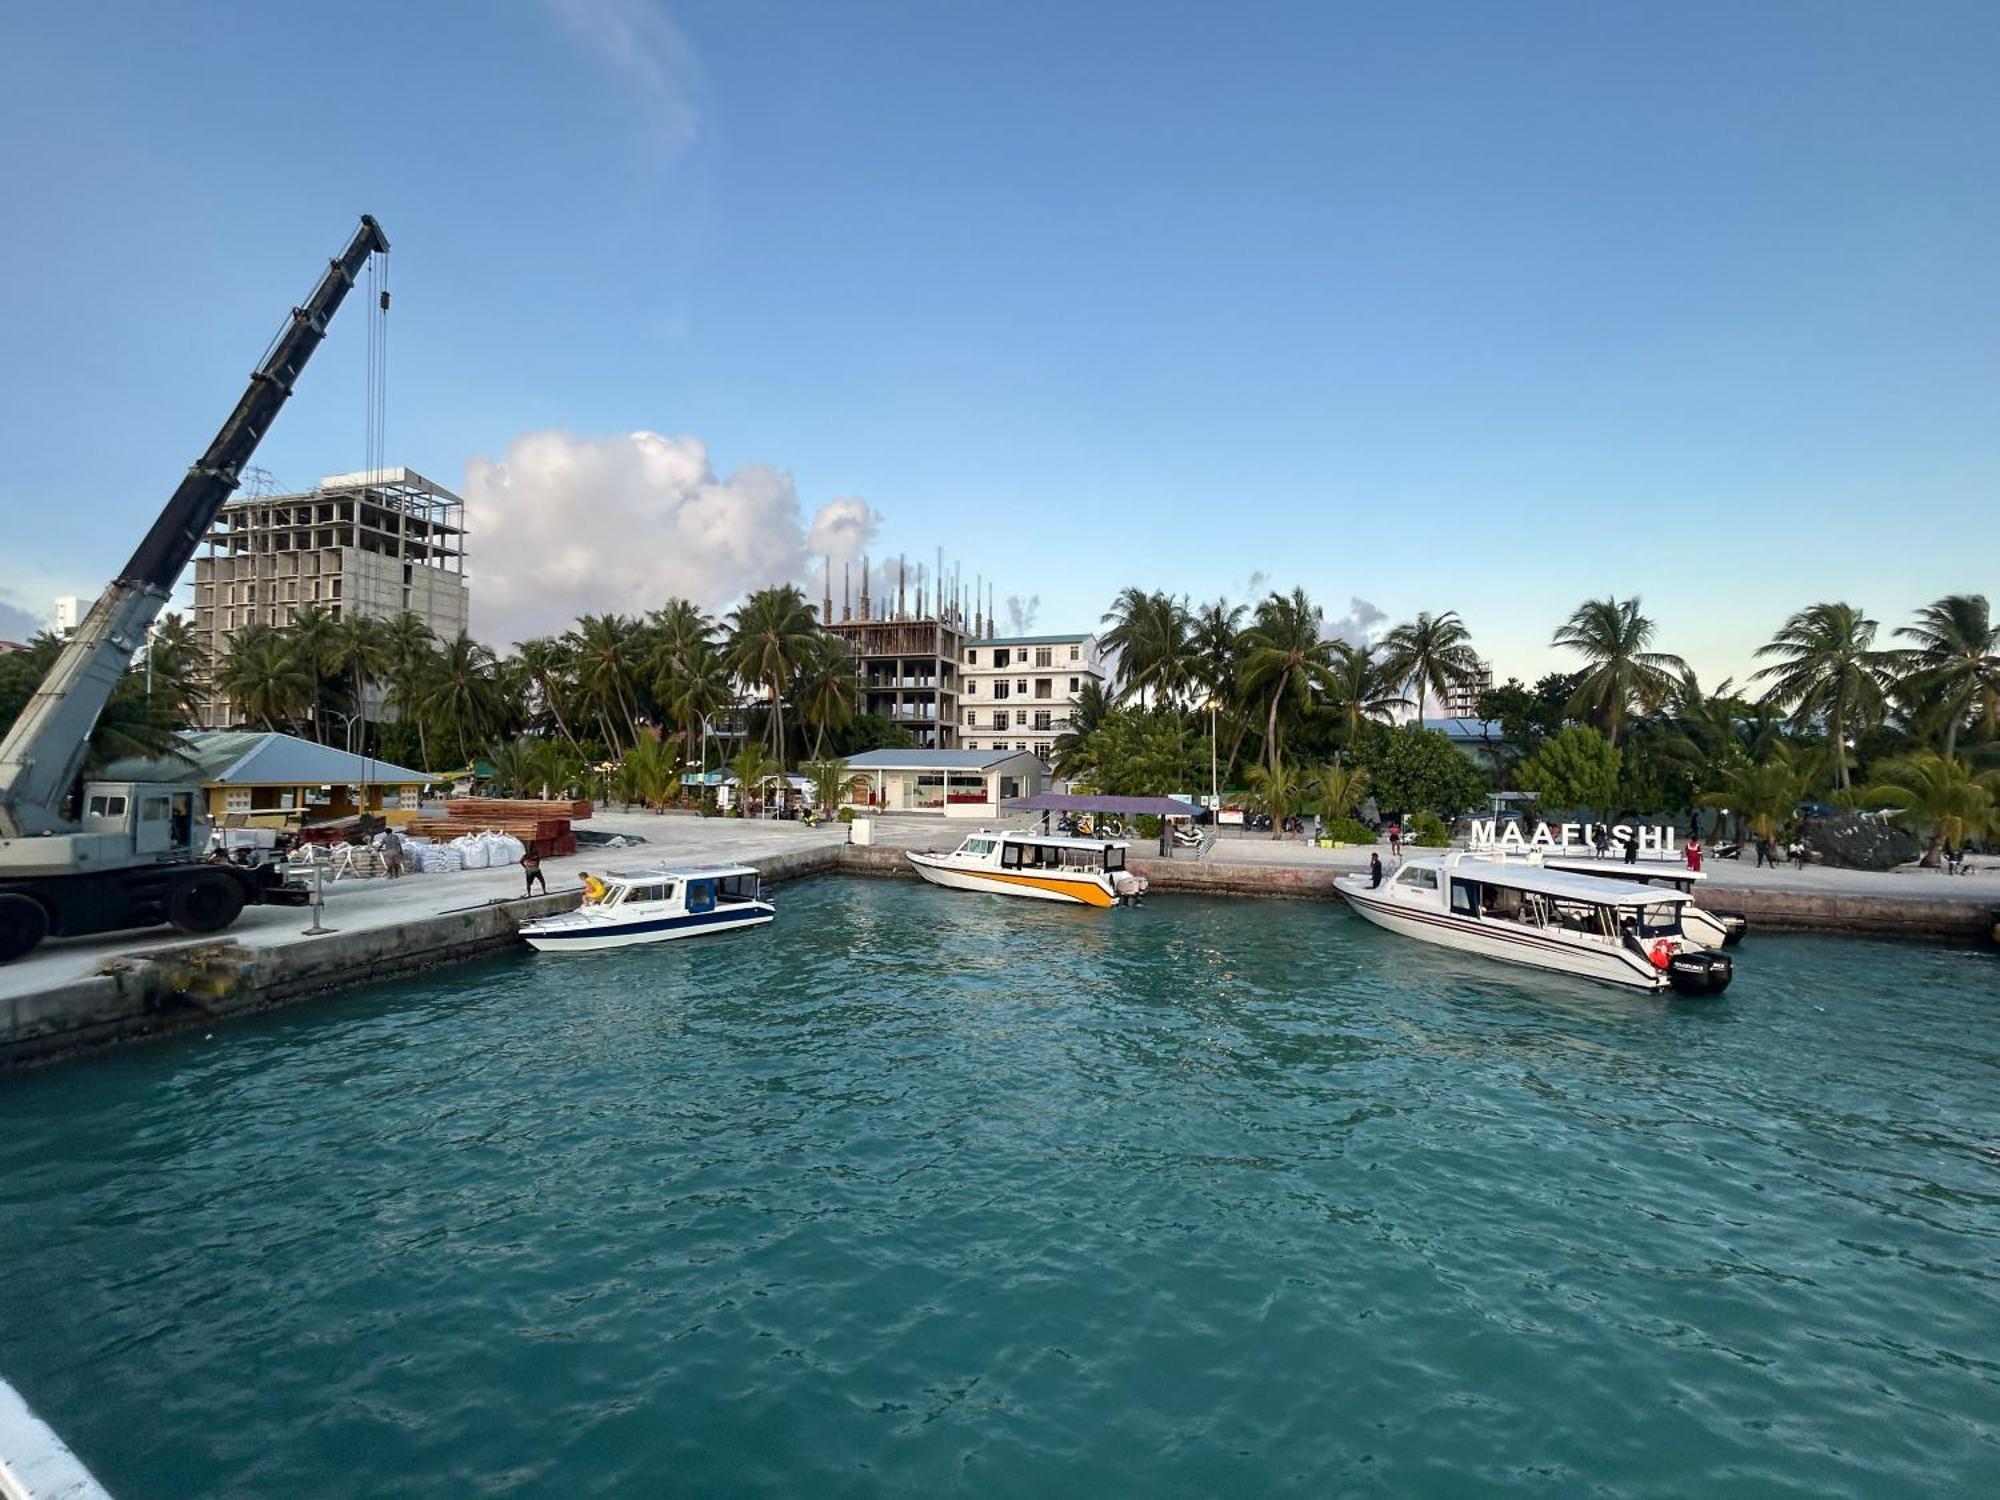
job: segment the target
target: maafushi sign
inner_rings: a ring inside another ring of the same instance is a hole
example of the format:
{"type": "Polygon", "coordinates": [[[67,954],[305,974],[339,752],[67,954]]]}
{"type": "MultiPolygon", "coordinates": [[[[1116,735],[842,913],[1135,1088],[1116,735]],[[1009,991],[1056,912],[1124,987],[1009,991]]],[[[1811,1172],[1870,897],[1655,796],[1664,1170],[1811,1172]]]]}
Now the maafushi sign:
{"type": "Polygon", "coordinates": [[[1658,825],[1571,823],[1552,826],[1546,822],[1537,822],[1531,834],[1524,834],[1520,823],[1509,822],[1503,828],[1494,819],[1472,821],[1470,843],[1472,850],[1552,848],[1566,850],[1572,847],[1594,850],[1596,829],[1604,827],[1613,846],[1622,848],[1628,840],[1636,840],[1639,850],[1670,856],[1675,852],[1675,832],[1671,826],[1658,825]]]}

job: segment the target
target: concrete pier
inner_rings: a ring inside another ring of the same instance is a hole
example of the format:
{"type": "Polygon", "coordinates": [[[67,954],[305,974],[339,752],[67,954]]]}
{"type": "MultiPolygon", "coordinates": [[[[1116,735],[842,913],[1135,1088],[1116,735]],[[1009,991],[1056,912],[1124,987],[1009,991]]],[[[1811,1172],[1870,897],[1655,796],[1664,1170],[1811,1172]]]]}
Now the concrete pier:
{"type": "MultiPolygon", "coordinates": [[[[512,868],[336,884],[328,890],[324,935],[306,935],[311,913],[289,908],[252,908],[221,938],[195,942],[165,929],[54,943],[0,970],[0,1067],[40,1061],[452,963],[511,947],[521,922],[575,905],[582,870],[732,862],[754,864],[770,885],[823,873],[916,878],[903,853],[910,847],[952,848],[967,830],[918,817],[876,819],[873,846],[847,846],[845,827],[600,812],[591,827],[647,840],[620,850],[592,849],[545,865],[550,895],[521,898],[522,876],[512,868]]],[[[1818,869],[1757,870],[1711,863],[1703,904],[1744,913],[1756,933],[1784,930],[1981,943],[1993,942],[2000,875],[1953,879],[1926,871],[1880,874],[1818,869]]],[[[1158,892],[1334,903],[1336,877],[1367,867],[1367,848],[1325,850],[1257,837],[1224,838],[1207,859],[1134,857],[1131,865],[1158,892]]]]}

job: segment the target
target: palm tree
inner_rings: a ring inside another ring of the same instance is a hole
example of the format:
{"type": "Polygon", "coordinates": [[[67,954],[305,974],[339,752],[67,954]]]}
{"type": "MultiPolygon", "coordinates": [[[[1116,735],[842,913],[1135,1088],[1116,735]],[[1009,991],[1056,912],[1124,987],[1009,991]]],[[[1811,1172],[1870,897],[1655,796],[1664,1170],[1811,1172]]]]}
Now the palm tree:
{"type": "Polygon", "coordinates": [[[1268,813],[1272,820],[1272,839],[1282,839],[1286,822],[1312,797],[1315,778],[1301,768],[1280,763],[1274,766],[1260,764],[1249,767],[1248,776],[1251,802],[1261,811],[1268,813]]]}
{"type": "Polygon", "coordinates": [[[843,729],[857,714],[861,696],[861,662],[838,636],[818,631],[800,666],[794,689],[799,711],[806,722],[814,726],[812,760],[819,760],[828,729],[843,729]]]}
{"type": "Polygon", "coordinates": [[[309,675],[309,708],[314,738],[323,742],[322,721],[322,680],[326,675],[336,672],[335,661],[341,626],[340,618],[317,605],[306,605],[297,609],[282,630],[282,634],[296,661],[309,675]]]}
{"type": "Polygon", "coordinates": [[[1849,788],[1847,738],[1882,719],[1886,704],[1885,684],[1894,654],[1873,649],[1878,623],[1847,603],[1815,603],[1789,617],[1772,641],[1754,654],[1777,659],[1752,674],[1752,681],[1770,679],[1765,701],[1789,709],[1794,729],[1804,729],[1816,721],[1824,724],[1834,752],[1838,787],[1849,788]]]}
{"type": "Polygon", "coordinates": [[[1435,691],[1442,699],[1454,688],[1477,674],[1481,663],[1470,645],[1470,634],[1455,610],[1436,615],[1421,611],[1414,621],[1396,627],[1383,639],[1383,671],[1388,684],[1399,689],[1415,686],[1418,696],[1418,723],[1422,723],[1429,693],[1435,691]]]}
{"type": "Polygon", "coordinates": [[[1320,768],[1313,799],[1320,817],[1328,821],[1352,817],[1355,809],[1366,795],[1370,778],[1366,768],[1348,768],[1335,761],[1320,768]]]}
{"type": "Polygon", "coordinates": [[[274,626],[254,624],[239,628],[230,638],[228,654],[217,673],[217,688],[236,705],[241,717],[261,721],[267,730],[275,731],[279,720],[296,721],[309,702],[314,681],[285,638],[274,626]]]}
{"type": "Polygon", "coordinates": [[[523,681],[550,716],[562,736],[580,755],[581,747],[562,712],[564,697],[575,689],[571,658],[562,643],[551,637],[539,637],[515,643],[515,651],[523,681]]]}
{"type": "Polygon", "coordinates": [[[1309,704],[1314,690],[1329,691],[1335,680],[1335,643],[1320,636],[1322,614],[1302,589],[1295,589],[1290,596],[1272,593],[1257,608],[1255,620],[1243,637],[1246,648],[1240,675],[1245,693],[1267,702],[1265,747],[1267,767],[1275,773],[1281,764],[1279,713],[1288,700],[1300,708],[1309,704]]]}
{"type": "Polygon", "coordinates": [[[836,814],[842,801],[865,792],[869,784],[866,776],[851,772],[845,760],[836,758],[807,761],[800,769],[813,782],[815,806],[828,815],[836,814]]]}
{"type": "Polygon", "coordinates": [[[768,694],[771,711],[768,722],[771,749],[781,771],[785,756],[784,693],[813,647],[818,628],[812,606],[795,585],[778,585],[755,592],[729,617],[730,635],[726,655],[727,664],[741,681],[761,684],[768,694]]]}
{"type": "Polygon", "coordinates": [[[1655,630],[1654,622],[1640,613],[1638,597],[1622,601],[1609,597],[1583,602],[1553,635],[1552,645],[1578,651],[1589,663],[1565,712],[1574,717],[1593,717],[1615,747],[1626,716],[1634,703],[1650,709],[1669,699],[1686,664],[1677,656],[1648,649],[1655,630]]]}
{"type": "Polygon", "coordinates": [[[633,709],[633,692],[643,651],[637,639],[637,623],[617,614],[580,616],[575,627],[561,639],[572,655],[576,680],[589,698],[614,755],[621,754],[624,744],[637,738],[638,731],[633,709]],[[621,722],[627,734],[621,739],[617,727],[621,722]]]}
{"type": "Polygon", "coordinates": [[[428,624],[419,616],[406,611],[387,621],[383,637],[388,685],[387,705],[412,722],[417,730],[420,756],[426,770],[430,769],[425,721],[421,705],[436,662],[436,637],[428,624]]]}
{"type": "Polygon", "coordinates": [[[470,764],[473,745],[482,741],[501,714],[500,694],[493,677],[494,658],[490,650],[462,632],[439,651],[434,670],[424,688],[420,706],[422,712],[455,737],[460,755],[470,764]]]}
{"type": "Polygon", "coordinates": [[[1952,759],[1960,726],[1977,717],[1989,739],[2000,733],[2000,628],[1993,623],[1987,598],[1982,595],[1951,595],[1918,610],[1916,624],[1899,628],[1897,635],[1911,639],[1917,644],[1902,654],[1901,661],[1912,673],[1914,685],[1926,697],[1942,703],[1948,713],[1942,755],[1952,759]]]}
{"type": "Polygon", "coordinates": [[[1964,762],[1927,750],[1876,766],[1878,781],[1863,793],[1867,799],[1904,810],[1914,825],[1928,833],[1922,864],[1935,868],[1943,845],[1963,846],[1968,837],[1981,837],[2000,828],[2000,769],[1974,773],[1964,762]]]}
{"type": "Polygon", "coordinates": [[[1197,661],[1190,640],[1191,620],[1185,600],[1160,592],[1148,593],[1136,588],[1126,588],[1102,619],[1111,627],[1100,636],[1100,645],[1107,653],[1115,653],[1119,700],[1150,694],[1154,704],[1168,704],[1177,701],[1196,678],[1197,661]]]}
{"type": "Polygon", "coordinates": [[[1803,793],[1802,781],[1789,754],[1781,748],[1778,753],[1759,761],[1741,760],[1719,769],[1716,789],[1700,797],[1701,804],[1734,812],[1744,818],[1754,838],[1775,839],[1779,825],[1791,816],[1803,793]]]}
{"type": "Polygon", "coordinates": [[[1111,702],[1101,683],[1094,678],[1086,678],[1072,706],[1068,726],[1054,741],[1051,752],[1051,771],[1064,780],[1075,780],[1088,771],[1086,746],[1091,736],[1102,724],[1111,711],[1111,702]]]}
{"type": "Polygon", "coordinates": [[[1341,745],[1351,746],[1369,722],[1389,722],[1395,709],[1407,705],[1409,700],[1398,692],[1388,672],[1377,662],[1373,648],[1337,640],[1333,643],[1334,675],[1330,691],[1340,717],[1341,745]]]}
{"type": "Polygon", "coordinates": [[[349,614],[335,621],[327,658],[329,669],[350,678],[354,716],[359,721],[365,742],[367,709],[366,692],[369,679],[378,677],[390,669],[391,661],[387,629],[382,621],[357,614],[349,614]]]}
{"type": "Polygon", "coordinates": [[[671,675],[660,680],[657,689],[666,717],[681,727],[690,748],[700,745],[702,725],[710,716],[731,705],[734,700],[727,668],[713,644],[702,642],[697,644],[678,662],[671,675]]]}
{"type": "Polygon", "coordinates": [[[1217,758],[1216,739],[1221,716],[1228,713],[1235,721],[1235,738],[1227,776],[1233,777],[1236,756],[1247,728],[1247,719],[1241,714],[1242,700],[1240,669],[1243,652],[1243,626],[1248,606],[1229,604],[1226,598],[1204,606],[1194,615],[1188,646],[1193,659],[1193,678],[1206,693],[1209,714],[1212,768],[1217,758]]]}
{"type": "Polygon", "coordinates": [[[191,621],[179,612],[167,612],[151,631],[145,653],[148,693],[173,717],[185,723],[198,717],[201,679],[208,665],[205,651],[191,621]]]}
{"type": "Polygon", "coordinates": [[[760,746],[746,743],[738,753],[727,762],[727,768],[736,785],[735,816],[746,817],[749,798],[759,795],[764,782],[781,771],[779,764],[766,755],[760,746]]]}
{"type": "Polygon", "coordinates": [[[632,788],[644,803],[663,813],[666,803],[678,789],[682,761],[677,749],[664,739],[649,733],[642,733],[621,759],[621,769],[629,770],[632,788]]]}

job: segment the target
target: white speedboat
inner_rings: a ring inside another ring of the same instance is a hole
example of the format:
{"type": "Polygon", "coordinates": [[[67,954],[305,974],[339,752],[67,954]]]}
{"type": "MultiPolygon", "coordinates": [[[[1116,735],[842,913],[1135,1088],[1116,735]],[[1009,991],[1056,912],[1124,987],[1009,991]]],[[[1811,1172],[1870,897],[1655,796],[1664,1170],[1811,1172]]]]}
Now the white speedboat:
{"type": "Polygon", "coordinates": [[[759,872],[743,865],[694,868],[657,868],[617,872],[604,877],[607,890],[602,900],[580,906],[577,910],[523,924],[519,934],[540,952],[590,951],[673,940],[768,924],[775,916],[775,907],[762,897],[759,872]]]}
{"type": "Polygon", "coordinates": [[[1655,992],[1671,989],[1685,994],[1714,995],[1725,990],[1733,975],[1732,959],[1693,940],[1684,929],[1681,915],[1691,900],[1686,894],[1562,872],[1531,864],[1499,862],[1458,853],[1409,859],[1377,888],[1363,875],[1340,876],[1335,886],[1359,915],[1390,931],[1453,950],[1655,992]]]}
{"type": "Polygon", "coordinates": [[[1526,857],[1531,864],[1539,857],[1543,866],[1551,870],[1601,879],[1616,880],[1677,891],[1690,898],[1680,910],[1684,934],[1708,949],[1739,944],[1747,930],[1747,920],[1741,913],[1704,907],[1694,897],[1695,890],[1708,879],[1705,873],[1655,862],[1626,862],[1612,854],[1601,859],[1569,858],[1550,858],[1532,853],[1526,857]]]}
{"type": "Polygon", "coordinates": [[[983,830],[967,837],[957,849],[947,853],[906,851],[906,857],[925,881],[951,888],[1103,907],[1136,902],[1148,888],[1145,879],[1126,868],[1127,844],[1118,840],[1050,835],[1016,830],[983,830]]]}

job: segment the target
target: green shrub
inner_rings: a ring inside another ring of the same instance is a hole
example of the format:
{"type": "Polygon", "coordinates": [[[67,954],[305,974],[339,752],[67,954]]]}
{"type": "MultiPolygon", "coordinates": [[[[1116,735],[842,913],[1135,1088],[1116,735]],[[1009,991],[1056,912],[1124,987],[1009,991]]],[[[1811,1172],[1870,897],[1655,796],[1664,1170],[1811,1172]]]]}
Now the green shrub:
{"type": "Polygon", "coordinates": [[[1321,825],[1321,837],[1342,843],[1373,844],[1376,840],[1376,833],[1365,824],[1351,817],[1345,817],[1325,821],[1321,825]]]}
{"type": "Polygon", "coordinates": [[[854,821],[856,815],[854,807],[849,806],[841,806],[836,815],[837,820],[842,823],[850,823],[854,821]]]}
{"type": "Polygon", "coordinates": [[[1137,837],[1145,839],[1157,840],[1161,830],[1161,821],[1159,817],[1143,813],[1136,818],[1137,837]]]}
{"type": "Polygon", "coordinates": [[[1441,819],[1434,812],[1420,811],[1409,819],[1405,827],[1405,837],[1407,842],[1420,847],[1437,848],[1447,847],[1450,841],[1448,833],[1441,819]]]}

